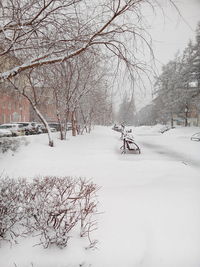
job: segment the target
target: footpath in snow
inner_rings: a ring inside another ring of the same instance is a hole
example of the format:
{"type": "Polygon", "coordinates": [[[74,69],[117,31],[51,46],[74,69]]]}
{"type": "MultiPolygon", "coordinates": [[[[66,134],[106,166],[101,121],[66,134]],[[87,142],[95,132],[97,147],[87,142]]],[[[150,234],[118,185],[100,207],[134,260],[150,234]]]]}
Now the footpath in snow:
{"type": "Polygon", "coordinates": [[[17,153],[0,154],[0,172],[11,177],[26,177],[30,179],[38,175],[47,175],[84,177],[91,179],[101,187],[98,198],[100,215],[98,221],[98,230],[92,234],[99,240],[96,250],[84,250],[80,242],[75,241],[69,247],[62,250],[54,248],[45,250],[40,247],[33,247],[30,240],[26,240],[12,247],[3,244],[0,249],[0,266],[5,267],[70,267],[74,267],[81,263],[86,264],[82,266],[101,267],[193,267],[200,266],[200,142],[192,142],[190,139],[193,129],[174,129],[161,135],[156,128],[145,127],[133,128],[133,134],[141,148],[142,154],[128,154],[122,155],[119,148],[122,144],[119,133],[113,131],[108,127],[96,127],[92,133],[73,138],[69,136],[66,141],[61,141],[56,137],[56,147],[52,148],[48,147],[46,135],[28,137],[30,144],[20,149],[17,153]]]}

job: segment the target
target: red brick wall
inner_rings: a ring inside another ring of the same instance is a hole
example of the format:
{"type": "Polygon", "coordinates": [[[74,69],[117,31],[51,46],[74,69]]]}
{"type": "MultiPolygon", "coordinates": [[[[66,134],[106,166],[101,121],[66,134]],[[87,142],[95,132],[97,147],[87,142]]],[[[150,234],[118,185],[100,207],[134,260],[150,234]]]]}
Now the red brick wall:
{"type": "Polygon", "coordinates": [[[14,122],[25,121],[29,121],[30,119],[30,106],[28,100],[23,97],[14,95],[15,94],[10,95],[5,93],[0,93],[0,124],[5,123],[14,122]]]}
{"type": "Polygon", "coordinates": [[[47,121],[57,121],[56,110],[56,108],[54,104],[43,104],[40,108],[41,113],[43,114],[47,121]]]}

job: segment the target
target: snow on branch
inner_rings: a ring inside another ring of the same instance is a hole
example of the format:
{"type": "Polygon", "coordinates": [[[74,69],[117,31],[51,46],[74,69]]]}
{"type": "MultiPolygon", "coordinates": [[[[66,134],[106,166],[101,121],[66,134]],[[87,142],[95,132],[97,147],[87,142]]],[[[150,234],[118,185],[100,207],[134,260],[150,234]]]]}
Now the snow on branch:
{"type": "MultiPolygon", "coordinates": [[[[38,3],[30,4],[32,0],[27,0],[27,5],[22,4],[18,0],[14,0],[19,4],[19,9],[14,22],[11,22],[11,15],[14,7],[9,7],[7,13],[3,12],[0,18],[0,22],[6,17],[7,23],[1,28],[0,35],[0,41],[5,44],[1,49],[1,56],[4,55],[19,57],[22,62],[28,58],[27,62],[10,69],[0,74],[0,79],[9,79],[24,71],[42,66],[56,63],[66,61],[81,54],[92,46],[105,47],[109,44],[117,49],[117,53],[112,49],[108,49],[121,60],[127,62],[130,60],[126,53],[131,49],[126,48],[127,44],[126,39],[122,37],[126,34],[135,38],[137,35],[137,31],[143,31],[142,27],[134,25],[139,24],[141,14],[139,10],[141,2],[145,4],[146,0],[127,0],[129,1],[114,0],[110,1],[106,0],[103,1],[105,5],[96,3],[91,3],[81,0],[72,1],[68,0],[65,4],[60,0],[53,0],[45,1],[43,6],[38,3]],[[136,19],[136,23],[130,24],[129,20],[125,19],[127,12],[132,12],[133,17],[136,19]],[[88,9],[84,10],[89,3],[95,14],[90,14],[88,9]],[[139,14],[135,15],[136,9],[139,14]],[[30,10],[26,10],[29,5],[30,10]],[[84,13],[87,10],[88,14],[84,13]],[[90,15],[92,16],[89,20],[90,15]]],[[[142,35],[138,35],[141,39],[146,40],[142,35]]]]}

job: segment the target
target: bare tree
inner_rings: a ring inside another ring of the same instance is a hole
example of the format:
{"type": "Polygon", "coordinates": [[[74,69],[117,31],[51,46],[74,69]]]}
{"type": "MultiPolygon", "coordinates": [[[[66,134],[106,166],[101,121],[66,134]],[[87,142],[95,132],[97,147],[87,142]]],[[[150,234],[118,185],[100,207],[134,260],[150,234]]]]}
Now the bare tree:
{"type": "MultiPolygon", "coordinates": [[[[100,59],[95,52],[91,53],[87,53],[72,60],[58,64],[52,68],[49,69],[49,77],[48,82],[49,86],[53,91],[56,108],[58,122],[60,123],[61,135],[61,139],[65,139],[66,133],[67,122],[71,120],[72,126],[72,135],[74,136],[79,132],[77,113],[79,113],[81,100],[86,96],[90,95],[90,93],[99,88],[99,84],[105,74],[105,70],[99,65],[100,59]]],[[[89,101],[87,101],[86,106],[89,106],[89,101]]]]}
{"type": "Polygon", "coordinates": [[[13,77],[25,70],[35,68],[42,65],[52,64],[57,62],[66,61],[83,53],[93,46],[102,46],[127,64],[130,70],[131,67],[141,69],[144,67],[142,62],[138,60],[133,47],[129,47],[128,43],[132,42],[136,45],[138,39],[143,42],[151,49],[144,35],[144,30],[141,24],[142,15],[141,11],[142,5],[147,3],[151,4],[157,1],[139,0],[103,0],[92,2],[88,0],[48,0],[44,1],[26,0],[22,1],[18,0],[6,0],[0,7],[0,22],[1,26],[0,35],[0,39],[3,49],[0,55],[15,53],[15,55],[21,58],[22,62],[2,73],[0,77],[5,79],[13,77]]]}
{"type": "Polygon", "coordinates": [[[110,125],[113,121],[112,115],[113,115],[111,96],[106,84],[107,83],[103,84],[101,80],[94,90],[91,91],[81,99],[79,109],[79,116],[83,126],[81,132],[82,134],[85,130],[88,134],[91,130],[93,125],[110,125]]]}
{"type": "MultiPolygon", "coordinates": [[[[115,57],[117,60],[115,68],[118,68],[120,63],[124,62],[130,74],[134,71],[146,71],[145,63],[138,57],[139,46],[144,43],[151,53],[150,38],[146,32],[142,22],[143,16],[142,12],[143,4],[149,4],[153,9],[153,4],[158,2],[155,0],[102,0],[97,1],[83,0],[47,0],[43,1],[29,0],[8,0],[1,3],[0,8],[0,63],[8,57],[14,56],[19,59],[11,65],[7,65],[1,70],[0,77],[1,80],[9,80],[14,84],[16,78],[21,74],[28,71],[62,62],[67,62],[68,66],[71,60],[88,53],[92,54],[94,46],[103,55],[109,57],[115,57]]],[[[72,111],[75,112],[77,104],[72,111]]]]}

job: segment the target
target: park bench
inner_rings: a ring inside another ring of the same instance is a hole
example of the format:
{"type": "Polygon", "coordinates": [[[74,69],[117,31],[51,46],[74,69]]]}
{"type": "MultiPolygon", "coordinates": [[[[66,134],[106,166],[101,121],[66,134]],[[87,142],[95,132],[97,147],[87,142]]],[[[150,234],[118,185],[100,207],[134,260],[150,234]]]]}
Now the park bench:
{"type": "Polygon", "coordinates": [[[124,134],[123,140],[123,144],[120,149],[122,150],[122,154],[125,154],[127,151],[135,153],[139,153],[140,155],[141,151],[138,145],[135,143],[134,138],[132,135],[127,135],[129,134],[125,135],[124,134]]]}
{"type": "Polygon", "coordinates": [[[117,125],[115,124],[112,129],[115,131],[120,132],[122,132],[122,127],[119,125],[117,125]]]}

